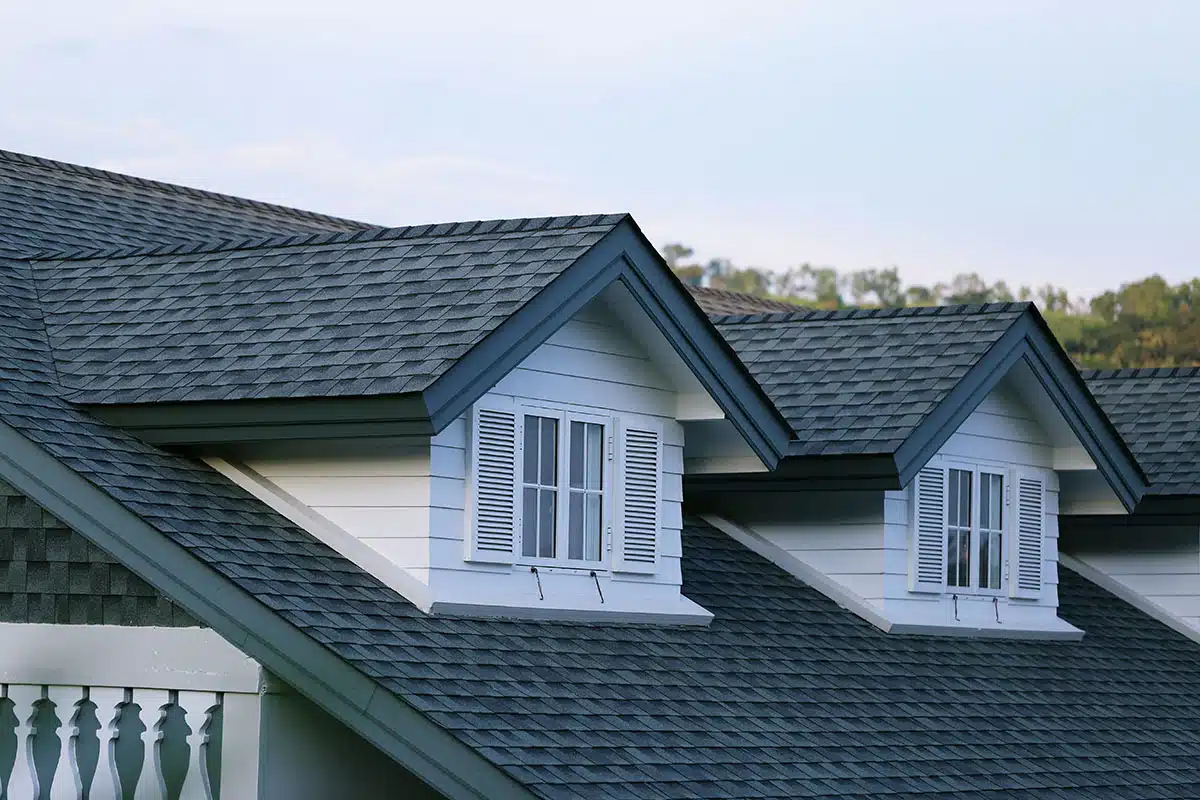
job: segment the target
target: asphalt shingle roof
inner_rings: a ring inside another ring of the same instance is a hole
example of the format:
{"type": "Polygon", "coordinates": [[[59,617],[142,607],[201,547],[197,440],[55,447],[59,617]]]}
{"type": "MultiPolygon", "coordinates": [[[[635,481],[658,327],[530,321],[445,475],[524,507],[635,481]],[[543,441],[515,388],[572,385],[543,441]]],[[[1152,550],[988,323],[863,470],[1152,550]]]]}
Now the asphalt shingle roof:
{"type": "Polygon", "coordinates": [[[152,243],[222,239],[278,233],[327,230],[354,230],[372,227],[362,223],[51,160],[0,149],[0,256],[19,256],[41,251],[124,244],[142,246],[152,243]]]}
{"type": "Polygon", "coordinates": [[[757,314],[713,317],[714,323],[797,434],[801,456],[893,453],[975,364],[1027,310],[1028,303],[1005,303],[982,305],[836,311],[802,310],[784,314],[757,314]]]}
{"type": "MultiPolygon", "coordinates": [[[[1060,575],[1061,614],[1088,634],[1076,643],[885,635],[702,522],[687,520],[683,539],[684,592],[716,615],[709,628],[426,617],[394,592],[200,463],[153,448],[69,405],[58,393],[29,261],[0,258],[0,417],[222,575],[548,800],[706,798],[967,798],[1019,796],[1033,800],[1200,797],[1200,647],[1066,570],[1060,575]]],[[[965,350],[1011,310],[945,313],[925,335],[965,350]]],[[[784,321],[780,338],[793,337],[784,321]]]]}
{"type": "Polygon", "coordinates": [[[35,262],[34,270],[60,381],[75,403],[111,403],[378,395],[421,391],[622,221],[623,214],[429,225],[344,234],[318,234],[268,239],[234,246],[158,248],[146,253],[119,251],[78,259],[35,262]]]}
{"type": "Polygon", "coordinates": [[[1132,451],[1151,481],[1150,493],[1164,495],[1200,495],[1200,367],[1109,370],[1086,370],[1082,374],[1089,388],[1132,451]]]}

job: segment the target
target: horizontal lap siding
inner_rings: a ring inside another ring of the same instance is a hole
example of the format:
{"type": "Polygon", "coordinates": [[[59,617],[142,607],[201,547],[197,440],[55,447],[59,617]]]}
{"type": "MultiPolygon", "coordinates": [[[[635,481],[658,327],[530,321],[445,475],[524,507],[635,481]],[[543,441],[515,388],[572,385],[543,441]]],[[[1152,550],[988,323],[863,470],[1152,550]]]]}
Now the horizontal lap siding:
{"type": "Polygon", "coordinates": [[[250,461],[247,465],[286,492],[347,532],[369,544],[401,567],[419,569],[428,567],[431,501],[435,495],[457,504],[461,513],[461,494],[445,490],[446,478],[431,478],[431,453],[428,446],[398,448],[388,455],[250,461]]]}
{"type": "Polygon", "coordinates": [[[1102,572],[1174,615],[1199,628],[1200,614],[1200,524],[1189,522],[1177,525],[1128,525],[1114,530],[1090,531],[1081,525],[1076,525],[1072,533],[1069,553],[1102,572]]]}

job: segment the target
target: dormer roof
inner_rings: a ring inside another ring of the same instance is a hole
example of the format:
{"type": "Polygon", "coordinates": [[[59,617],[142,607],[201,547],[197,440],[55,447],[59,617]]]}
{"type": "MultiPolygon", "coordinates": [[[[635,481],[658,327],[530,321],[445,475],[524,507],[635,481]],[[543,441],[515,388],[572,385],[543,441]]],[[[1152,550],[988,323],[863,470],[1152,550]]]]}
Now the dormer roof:
{"type": "Polygon", "coordinates": [[[1132,450],[1151,480],[1144,503],[1146,508],[1200,508],[1200,367],[1178,367],[1111,370],[1085,370],[1082,374],[1088,386],[1132,450]]]}
{"type": "Polygon", "coordinates": [[[1146,487],[1140,467],[1031,303],[991,304],[890,309],[798,310],[787,313],[724,315],[712,319],[797,434],[779,474],[824,481],[831,473],[892,488],[906,484],[987,394],[1018,364],[1024,364],[1034,375],[1127,508],[1132,509],[1146,487]]]}

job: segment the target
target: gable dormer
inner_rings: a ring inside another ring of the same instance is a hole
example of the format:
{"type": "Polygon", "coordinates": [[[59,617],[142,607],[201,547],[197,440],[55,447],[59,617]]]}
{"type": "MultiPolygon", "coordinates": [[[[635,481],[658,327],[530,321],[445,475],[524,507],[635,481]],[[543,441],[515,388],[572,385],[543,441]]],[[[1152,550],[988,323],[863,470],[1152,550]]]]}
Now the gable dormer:
{"type": "Polygon", "coordinates": [[[1079,502],[1075,484],[1125,512],[1144,487],[1136,464],[1030,307],[1011,306],[729,318],[718,321],[801,435],[788,457],[770,477],[712,476],[691,483],[689,496],[711,508],[715,523],[887,631],[1075,638],[1082,633],[1057,617],[1059,505],[1079,502]],[[770,354],[791,352],[811,342],[810,360],[789,376],[770,354]]]}
{"type": "Polygon", "coordinates": [[[139,253],[117,253],[42,267],[50,333],[64,384],[92,413],[153,443],[191,452],[430,613],[706,624],[711,615],[681,594],[680,531],[684,463],[765,471],[775,466],[788,440],[787,425],[629,219],[622,216],[464,224],[139,253]],[[124,291],[121,276],[132,258],[146,276],[144,307],[163,321],[162,328],[139,327],[132,318],[111,320],[112,334],[130,340],[124,360],[100,375],[98,343],[75,334],[103,320],[78,304],[84,283],[93,299],[124,291]],[[218,330],[202,330],[191,322],[223,297],[267,293],[281,300],[273,307],[227,302],[231,319],[218,330]],[[229,356],[224,367],[197,355],[216,347],[229,356]]]}

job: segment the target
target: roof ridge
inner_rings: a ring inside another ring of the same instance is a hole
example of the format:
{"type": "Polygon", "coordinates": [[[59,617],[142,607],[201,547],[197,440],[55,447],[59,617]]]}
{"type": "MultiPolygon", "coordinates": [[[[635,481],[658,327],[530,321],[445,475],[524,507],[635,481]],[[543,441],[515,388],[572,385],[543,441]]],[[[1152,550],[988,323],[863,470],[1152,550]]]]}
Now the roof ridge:
{"type": "Polygon", "coordinates": [[[153,255],[187,255],[257,249],[391,240],[409,238],[498,234],[566,229],[602,224],[616,224],[627,217],[628,213],[482,220],[423,224],[398,227],[376,227],[350,231],[327,231],[230,238],[221,240],[192,240],[153,245],[124,245],[99,248],[80,248],[68,250],[44,250],[28,254],[27,259],[34,261],[79,261],[153,255]]]}
{"type": "Polygon", "coordinates": [[[27,164],[85,175],[147,188],[151,188],[191,197],[220,201],[238,207],[285,212],[302,219],[353,226],[361,230],[369,230],[377,226],[357,220],[325,214],[276,203],[266,202],[229,194],[97,168],[4,149],[0,148],[0,160],[27,164]]]}
{"type": "Polygon", "coordinates": [[[884,319],[898,317],[945,316],[1023,311],[1034,305],[1026,300],[996,303],[869,308],[855,308],[829,309],[803,308],[793,312],[714,315],[709,318],[716,324],[746,324],[777,323],[853,319],[884,319]]]}
{"type": "Polygon", "coordinates": [[[1200,366],[1179,366],[1175,367],[1149,367],[1102,369],[1088,369],[1080,370],[1080,375],[1086,380],[1107,380],[1121,378],[1157,378],[1174,377],[1185,378],[1200,377],[1200,366]]]}

